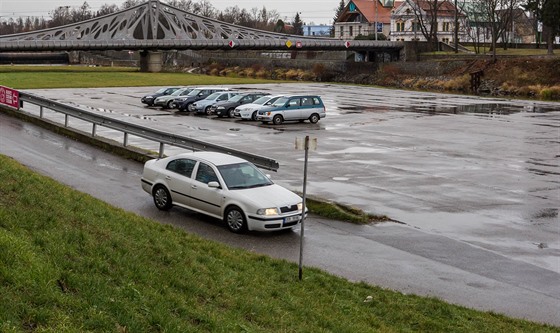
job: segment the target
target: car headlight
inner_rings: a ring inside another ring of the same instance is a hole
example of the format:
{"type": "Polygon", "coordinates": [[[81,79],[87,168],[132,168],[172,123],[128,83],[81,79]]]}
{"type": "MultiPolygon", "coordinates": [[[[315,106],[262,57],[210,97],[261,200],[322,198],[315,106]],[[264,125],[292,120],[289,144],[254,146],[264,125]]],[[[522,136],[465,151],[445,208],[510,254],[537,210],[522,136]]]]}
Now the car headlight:
{"type": "Polygon", "coordinates": [[[303,202],[302,204],[301,202],[297,204],[297,206],[298,210],[302,210],[303,208],[303,202]]]}
{"type": "Polygon", "coordinates": [[[261,209],[257,210],[257,215],[261,215],[270,216],[279,215],[279,211],[278,208],[263,208],[265,209],[261,209]]]}
{"type": "Polygon", "coordinates": [[[225,109],[225,107],[221,106],[216,109],[221,110],[225,109]]]}
{"type": "Polygon", "coordinates": [[[147,96],[144,98],[149,99],[153,99],[153,96],[147,96]]]}

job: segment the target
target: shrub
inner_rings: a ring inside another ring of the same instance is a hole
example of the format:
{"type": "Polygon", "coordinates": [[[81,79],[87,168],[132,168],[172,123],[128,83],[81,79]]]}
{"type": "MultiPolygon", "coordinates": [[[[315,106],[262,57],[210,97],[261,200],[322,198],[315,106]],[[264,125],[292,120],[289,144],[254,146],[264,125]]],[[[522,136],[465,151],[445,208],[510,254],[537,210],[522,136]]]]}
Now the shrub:
{"type": "Polygon", "coordinates": [[[297,69],[289,69],[285,74],[285,79],[290,80],[296,80],[300,77],[299,72],[297,69]]]}
{"type": "Polygon", "coordinates": [[[553,86],[545,88],[544,88],[540,91],[539,98],[543,99],[544,100],[559,100],[560,98],[560,85],[555,85],[557,86],[553,86]]]}
{"type": "Polygon", "coordinates": [[[211,68],[209,72],[210,75],[215,76],[219,76],[220,74],[220,70],[217,68],[211,68]]]}
{"type": "Polygon", "coordinates": [[[461,76],[460,76],[447,81],[443,82],[443,87],[445,90],[454,91],[468,91],[470,88],[470,76],[469,74],[465,74],[461,76]]]}

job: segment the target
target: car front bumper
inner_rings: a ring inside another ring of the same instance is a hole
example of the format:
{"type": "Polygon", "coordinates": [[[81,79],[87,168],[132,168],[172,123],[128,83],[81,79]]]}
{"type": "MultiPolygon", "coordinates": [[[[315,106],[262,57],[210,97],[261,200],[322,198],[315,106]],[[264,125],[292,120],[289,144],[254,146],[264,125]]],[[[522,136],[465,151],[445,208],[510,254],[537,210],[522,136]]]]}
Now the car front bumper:
{"type": "Polygon", "coordinates": [[[301,212],[299,213],[285,216],[267,217],[255,215],[249,215],[247,221],[248,229],[254,231],[275,231],[282,230],[291,229],[295,227],[300,224],[301,220],[301,212]]]}

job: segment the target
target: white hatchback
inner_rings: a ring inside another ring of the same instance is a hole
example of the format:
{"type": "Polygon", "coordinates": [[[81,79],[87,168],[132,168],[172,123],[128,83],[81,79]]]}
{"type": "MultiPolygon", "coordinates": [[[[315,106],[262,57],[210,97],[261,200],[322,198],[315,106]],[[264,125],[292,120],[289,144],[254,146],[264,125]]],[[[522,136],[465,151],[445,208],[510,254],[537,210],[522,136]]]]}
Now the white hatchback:
{"type": "Polygon", "coordinates": [[[156,207],[161,210],[168,210],[174,205],[182,207],[223,220],[232,232],[239,233],[249,230],[270,231],[294,228],[299,224],[302,216],[302,197],[274,183],[270,179],[251,163],[243,159],[225,154],[213,152],[194,152],[158,159],[150,160],[145,163],[141,182],[143,190],[152,195],[156,207]]]}
{"type": "Polygon", "coordinates": [[[258,112],[262,107],[271,105],[279,98],[283,95],[278,95],[274,96],[270,95],[266,95],[257,99],[253,102],[248,104],[241,105],[235,108],[234,112],[234,116],[240,118],[244,120],[251,120],[256,121],[257,119],[258,112]]]}

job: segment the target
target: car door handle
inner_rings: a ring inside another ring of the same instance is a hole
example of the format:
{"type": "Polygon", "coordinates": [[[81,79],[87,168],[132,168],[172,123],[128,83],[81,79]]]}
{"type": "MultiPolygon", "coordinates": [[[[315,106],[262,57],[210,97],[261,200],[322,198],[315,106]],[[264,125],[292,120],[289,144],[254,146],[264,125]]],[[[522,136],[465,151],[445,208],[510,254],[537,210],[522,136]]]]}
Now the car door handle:
{"type": "Polygon", "coordinates": [[[194,189],[197,189],[197,186],[195,185],[190,186],[194,189]]]}
{"type": "Polygon", "coordinates": [[[165,180],[171,180],[171,177],[169,176],[164,177],[167,179],[165,180]]]}

